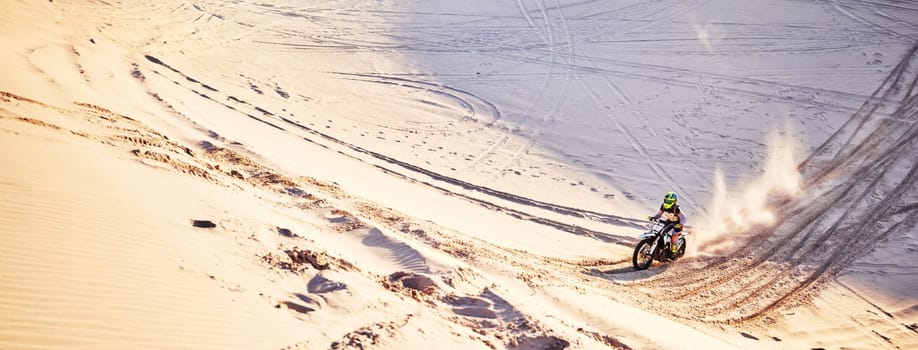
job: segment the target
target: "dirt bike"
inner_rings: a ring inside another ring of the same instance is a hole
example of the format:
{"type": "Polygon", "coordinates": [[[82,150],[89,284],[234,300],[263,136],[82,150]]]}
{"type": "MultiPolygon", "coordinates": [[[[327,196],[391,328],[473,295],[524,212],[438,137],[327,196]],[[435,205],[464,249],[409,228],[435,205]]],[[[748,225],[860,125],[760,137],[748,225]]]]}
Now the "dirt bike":
{"type": "Polygon", "coordinates": [[[640,241],[635,248],[632,261],[635,269],[640,270],[646,269],[652,264],[653,260],[663,262],[676,260],[684,255],[686,243],[684,234],[679,237],[679,247],[676,253],[672,253],[670,246],[672,232],[674,224],[670,222],[657,219],[651,219],[651,226],[649,231],[639,236],[640,241]]]}

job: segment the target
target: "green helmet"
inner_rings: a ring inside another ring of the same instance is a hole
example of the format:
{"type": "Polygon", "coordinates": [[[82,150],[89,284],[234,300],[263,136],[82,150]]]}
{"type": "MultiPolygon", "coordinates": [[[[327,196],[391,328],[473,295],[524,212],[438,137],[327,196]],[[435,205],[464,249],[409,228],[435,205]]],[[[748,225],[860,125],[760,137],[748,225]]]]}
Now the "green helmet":
{"type": "Polygon", "coordinates": [[[663,200],[663,208],[668,209],[672,208],[676,203],[678,198],[678,196],[675,192],[671,191],[667,193],[666,193],[663,200]]]}

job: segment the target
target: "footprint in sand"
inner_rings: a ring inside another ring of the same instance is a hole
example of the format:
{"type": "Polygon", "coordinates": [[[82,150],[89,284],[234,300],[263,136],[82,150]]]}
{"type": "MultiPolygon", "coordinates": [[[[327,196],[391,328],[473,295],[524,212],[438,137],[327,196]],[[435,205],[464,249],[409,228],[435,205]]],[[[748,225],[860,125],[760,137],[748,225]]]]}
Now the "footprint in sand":
{"type": "Polygon", "coordinates": [[[463,316],[479,318],[493,319],[497,319],[497,314],[492,308],[492,304],[486,300],[481,298],[464,296],[450,296],[445,298],[445,302],[453,306],[453,312],[459,315],[463,316]]]}
{"type": "Polygon", "coordinates": [[[338,209],[334,209],[327,212],[322,216],[331,222],[338,223],[346,222],[348,219],[349,213],[343,210],[338,209]]]}
{"type": "Polygon", "coordinates": [[[316,275],[309,281],[307,285],[307,289],[309,293],[319,294],[330,293],[336,291],[343,290],[347,289],[347,285],[343,283],[330,280],[325,277],[321,275],[316,275]]]}

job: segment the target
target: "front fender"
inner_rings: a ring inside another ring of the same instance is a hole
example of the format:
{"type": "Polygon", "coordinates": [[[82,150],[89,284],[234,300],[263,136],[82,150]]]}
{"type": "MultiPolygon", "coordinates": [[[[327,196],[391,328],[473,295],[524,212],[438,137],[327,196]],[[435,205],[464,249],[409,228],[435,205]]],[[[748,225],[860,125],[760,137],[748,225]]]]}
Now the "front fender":
{"type": "Polygon", "coordinates": [[[646,232],[637,237],[641,240],[647,239],[655,237],[655,234],[652,232],[646,232]]]}

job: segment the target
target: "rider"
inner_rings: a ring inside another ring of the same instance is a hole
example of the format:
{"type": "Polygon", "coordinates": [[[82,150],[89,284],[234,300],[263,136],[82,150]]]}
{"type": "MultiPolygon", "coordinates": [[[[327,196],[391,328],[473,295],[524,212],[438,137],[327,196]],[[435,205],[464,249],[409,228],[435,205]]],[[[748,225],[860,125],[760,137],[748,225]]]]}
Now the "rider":
{"type": "Polygon", "coordinates": [[[678,195],[674,192],[671,191],[665,194],[662,204],[657,214],[648,218],[651,219],[657,219],[665,214],[663,221],[674,223],[673,229],[674,233],[671,239],[671,251],[673,255],[678,251],[678,239],[681,235],[682,230],[686,220],[686,216],[681,211],[677,203],[678,195]]]}

